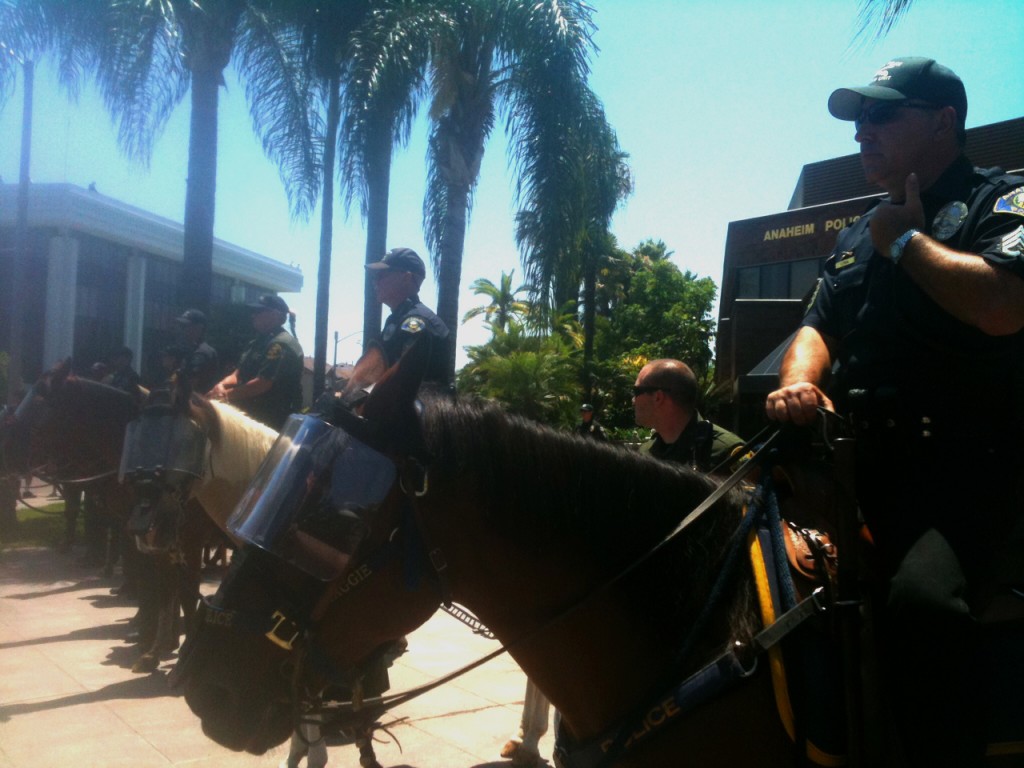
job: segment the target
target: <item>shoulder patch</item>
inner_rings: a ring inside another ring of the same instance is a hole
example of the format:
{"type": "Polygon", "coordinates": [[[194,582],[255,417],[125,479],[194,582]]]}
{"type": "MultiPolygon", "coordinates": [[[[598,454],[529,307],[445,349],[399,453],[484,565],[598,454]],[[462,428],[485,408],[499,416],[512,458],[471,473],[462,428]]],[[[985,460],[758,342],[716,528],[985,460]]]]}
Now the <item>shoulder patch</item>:
{"type": "Polygon", "coordinates": [[[1021,216],[1024,216],[1024,187],[1019,187],[997,199],[993,208],[993,213],[1004,213],[1021,216]]]}
{"type": "Polygon", "coordinates": [[[1024,256],[1024,225],[1021,225],[1003,237],[1000,243],[1000,252],[1005,255],[1019,258],[1024,256]]]}
{"type": "Polygon", "coordinates": [[[280,343],[274,343],[267,348],[266,355],[266,359],[271,360],[276,359],[280,357],[282,353],[282,349],[280,343]]]}
{"type": "Polygon", "coordinates": [[[400,327],[402,331],[414,334],[421,332],[426,328],[426,324],[422,317],[413,316],[404,319],[400,327]]]}

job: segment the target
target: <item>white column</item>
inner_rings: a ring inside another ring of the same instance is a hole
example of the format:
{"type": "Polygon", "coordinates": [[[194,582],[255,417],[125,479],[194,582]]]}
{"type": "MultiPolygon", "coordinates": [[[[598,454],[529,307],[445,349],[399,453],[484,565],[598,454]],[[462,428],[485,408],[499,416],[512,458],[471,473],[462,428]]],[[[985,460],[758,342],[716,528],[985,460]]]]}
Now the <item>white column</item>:
{"type": "Polygon", "coordinates": [[[45,318],[43,341],[43,369],[47,370],[58,362],[73,355],[74,343],[79,245],[78,239],[64,232],[51,238],[48,246],[45,318]]]}
{"type": "Polygon", "coordinates": [[[133,367],[139,371],[145,356],[146,352],[143,348],[143,328],[145,300],[146,258],[133,248],[127,262],[124,344],[134,351],[133,367]]]}

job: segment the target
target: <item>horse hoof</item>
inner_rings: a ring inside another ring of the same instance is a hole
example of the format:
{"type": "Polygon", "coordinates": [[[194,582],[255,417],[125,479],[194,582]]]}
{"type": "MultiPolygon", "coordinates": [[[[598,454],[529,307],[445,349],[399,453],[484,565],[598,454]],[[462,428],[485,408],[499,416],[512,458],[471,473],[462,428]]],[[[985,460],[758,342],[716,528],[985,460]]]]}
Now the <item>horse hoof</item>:
{"type": "Polygon", "coordinates": [[[143,654],[134,664],[131,671],[138,674],[145,673],[150,673],[156,670],[159,664],[157,657],[149,654],[143,654]]]}

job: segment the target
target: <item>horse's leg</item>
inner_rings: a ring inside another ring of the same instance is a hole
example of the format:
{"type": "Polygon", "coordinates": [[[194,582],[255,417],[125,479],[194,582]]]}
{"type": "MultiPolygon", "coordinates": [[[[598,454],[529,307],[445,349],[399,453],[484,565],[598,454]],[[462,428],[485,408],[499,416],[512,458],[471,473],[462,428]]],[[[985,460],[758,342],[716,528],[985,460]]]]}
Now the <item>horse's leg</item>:
{"type": "Polygon", "coordinates": [[[198,607],[199,591],[203,561],[204,544],[213,526],[201,504],[193,498],[185,502],[182,525],[179,532],[179,558],[183,561],[178,564],[178,592],[183,613],[186,638],[192,630],[198,607]]]}
{"type": "Polygon", "coordinates": [[[544,694],[528,678],[525,693],[523,711],[518,732],[502,748],[500,755],[505,758],[511,758],[514,765],[528,766],[537,765],[542,761],[539,752],[539,740],[547,733],[550,710],[550,705],[544,694]]]}
{"type": "MultiPolygon", "coordinates": [[[[146,673],[154,671],[158,667],[162,644],[166,644],[170,621],[170,614],[172,600],[168,600],[167,573],[171,566],[163,555],[146,557],[149,572],[145,584],[143,605],[147,619],[143,627],[140,627],[140,647],[144,649],[132,668],[133,673],[146,673]]],[[[177,612],[176,603],[173,610],[177,612]]]]}
{"type": "Polygon", "coordinates": [[[62,553],[70,552],[75,542],[78,517],[81,511],[82,501],[82,493],[79,488],[72,486],[66,486],[59,489],[64,498],[65,506],[64,516],[65,528],[63,537],[57,549],[62,553]]]}
{"type": "Polygon", "coordinates": [[[362,768],[382,768],[381,764],[377,761],[373,747],[373,729],[371,725],[366,727],[356,729],[354,742],[360,753],[359,763],[362,768]]]}

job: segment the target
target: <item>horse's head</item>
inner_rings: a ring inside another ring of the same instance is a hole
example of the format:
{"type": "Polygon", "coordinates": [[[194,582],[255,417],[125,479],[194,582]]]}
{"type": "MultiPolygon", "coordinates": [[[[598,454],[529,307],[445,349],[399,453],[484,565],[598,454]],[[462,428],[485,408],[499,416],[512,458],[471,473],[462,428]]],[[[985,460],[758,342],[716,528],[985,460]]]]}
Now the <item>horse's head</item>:
{"type": "Polygon", "coordinates": [[[115,473],[119,464],[125,427],[135,414],[135,402],[129,395],[117,389],[72,375],[69,361],[64,361],[35,382],[18,407],[5,415],[0,433],[4,471],[24,473],[31,469],[58,482],[71,482],[115,473]]]}
{"type": "Polygon", "coordinates": [[[122,480],[131,487],[135,501],[128,519],[128,529],[136,538],[137,545],[142,552],[166,551],[176,545],[178,530],[185,503],[195,482],[202,476],[207,450],[207,431],[200,424],[212,418],[212,409],[204,409],[199,402],[194,402],[185,376],[175,375],[167,388],[153,390],[139,417],[131,422],[126,430],[121,468],[122,480]]]}
{"type": "Polygon", "coordinates": [[[231,532],[248,544],[235,559],[216,595],[203,606],[196,635],[189,640],[175,673],[184,683],[186,701],[202,721],[205,734],[227,747],[261,753],[285,740],[295,727],[295,716],[305,702],[316,702],[330,685],[343,691],[328,694],[335,698],[361,685],[362,663],[428,617],[438,605],[437,593],[426,584],[408,583],[409,552],[420,544],[414,538],[410,507],[402,504],[405,474],[404,449],[420,445],[414,400],[424,362],[415,350],[376,385],[366,404],[367,417],[339,416],[337,428],[316,417],[291,417],[228,524],[231,532]],[[382,593],[398,591],[412,607],[363,632],[358,618],[374,612],[382,593]],[[326,645],[320,635],[320,622],[327,613],[351,630],[343,642],[326,645]]]}

